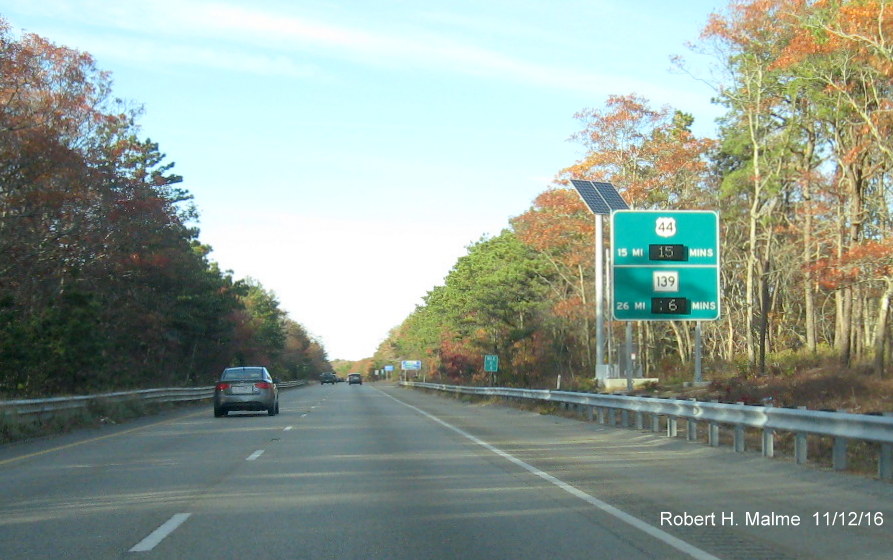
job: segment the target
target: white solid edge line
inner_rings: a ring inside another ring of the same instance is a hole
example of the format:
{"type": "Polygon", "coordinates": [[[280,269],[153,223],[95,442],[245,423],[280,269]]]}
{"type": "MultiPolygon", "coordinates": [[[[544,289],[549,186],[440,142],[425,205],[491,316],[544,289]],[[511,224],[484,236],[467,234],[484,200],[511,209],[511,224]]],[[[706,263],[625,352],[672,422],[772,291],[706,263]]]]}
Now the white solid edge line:
{"type": "Polygon", "coordinates": [[[246,458],[246,461],[253,461],[255,460],[263,454],[265,450],[261,449],[262,450],[257,450],[250,455],[246,458]]]}
{"type": "Polygon", "coordinates": [[[382,391],[384,395],[464,437],[478,445],[498,455],[540,478],[553,484],[568,493],[590,504],[639,530],[676,549],[698,560],[720,560],[719,558],[686,542],[595,497],[519,459],[440,419],[427,412],[400,400],[382,391]]]}
{"type": "Polygon", "coordinates": [[[191,513],[179,513],[174,515],[167,521],[141,541],[130,549],[129,552],[143,552],[150,551],[191,516],[191,513]]]}

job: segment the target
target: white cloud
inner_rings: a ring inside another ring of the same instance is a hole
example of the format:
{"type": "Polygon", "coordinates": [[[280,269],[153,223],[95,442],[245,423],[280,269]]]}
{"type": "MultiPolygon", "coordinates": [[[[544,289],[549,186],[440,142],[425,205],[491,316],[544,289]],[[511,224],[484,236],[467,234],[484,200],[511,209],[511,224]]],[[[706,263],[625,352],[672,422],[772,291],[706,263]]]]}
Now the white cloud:
{"type": "MultiPolygon", "coordinates": [[[[85,0],[81,2],[52,1],[20,4],[20,9],[58,19],[76,19],[96,31],[77,37],[67,34],[70,42],[97,54],[155,63],[196,65],[257,73],[277,73],[300,77],[322,75],[318,66],[294,60],[333,58],[371,66],[428,71],[442,71],[545,88],[588,93],[601,96],[610,93],[636,91],[655,92],[655,83],[593,72],[589,69],[533,62],[423,27],[377,22],[366,28],[350,27],[255,7],[248,8],[231,3],[175,0],[157,0],[150,2],[110,2],[106,0],[85,0]]],[[[661,94],[651,93],[655,98],[670,98],[678,94],[668,91],[661,94]]]]}

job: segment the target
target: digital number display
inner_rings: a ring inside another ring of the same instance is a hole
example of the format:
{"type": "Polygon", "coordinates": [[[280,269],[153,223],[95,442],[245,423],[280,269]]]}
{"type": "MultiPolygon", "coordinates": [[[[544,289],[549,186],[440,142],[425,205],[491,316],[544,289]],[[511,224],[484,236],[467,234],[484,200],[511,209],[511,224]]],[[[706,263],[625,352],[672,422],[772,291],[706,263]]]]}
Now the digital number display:
{"type": "Polygon", "coordinates": [[[669,297],[665,298],[651,298],[651,314],[669,314],[684,315],[689,314],[689,303],[687,298],[679,297],[669,297]]]}
{"type": "Polygon", "coordinates": [[[688,256],[687,248],[681,244],[649,244],[649,259],[653,261],[688,261],[688,256]]]}

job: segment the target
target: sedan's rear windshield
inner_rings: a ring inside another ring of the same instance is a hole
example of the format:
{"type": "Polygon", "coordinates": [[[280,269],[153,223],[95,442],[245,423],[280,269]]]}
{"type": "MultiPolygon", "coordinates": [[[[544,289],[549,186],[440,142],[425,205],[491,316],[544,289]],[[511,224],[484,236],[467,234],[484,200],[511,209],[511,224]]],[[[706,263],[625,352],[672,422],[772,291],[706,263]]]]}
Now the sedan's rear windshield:
{"type": "Polygon", "coordinates": [[[239,368],[237,369],[229,369],[225,370],[221,378],[223,380],[229,381],[238,380],[264,380],[263,370],[258,368],[239,368]]]}

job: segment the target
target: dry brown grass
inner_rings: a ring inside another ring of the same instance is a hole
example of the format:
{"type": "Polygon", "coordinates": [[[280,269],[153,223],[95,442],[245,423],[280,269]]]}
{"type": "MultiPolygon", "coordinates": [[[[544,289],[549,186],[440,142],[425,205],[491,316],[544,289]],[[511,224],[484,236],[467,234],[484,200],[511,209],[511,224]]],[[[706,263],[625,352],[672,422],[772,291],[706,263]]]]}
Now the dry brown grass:
{"type": "Polygon", "coordinates": [[[806,407],[813,410],[842,410],[859,414],[889,412],[893,411],[893,379],[882,379],[857,371],[843,371],[826,368],[815,368],[787,376],[742,378],[738,377],[713,382],[707,387],[678,390],[680,397],[709,401],[714,400],[731,403],[742,402],[749,404],[771,404],[778,407],[806,407]]]}

